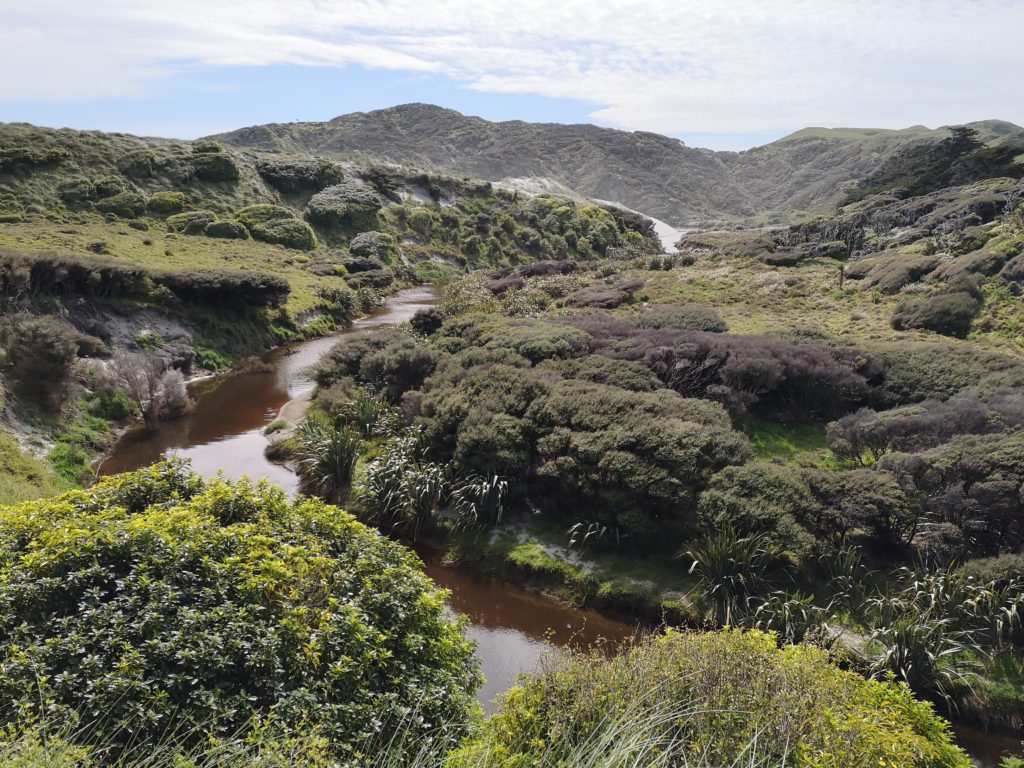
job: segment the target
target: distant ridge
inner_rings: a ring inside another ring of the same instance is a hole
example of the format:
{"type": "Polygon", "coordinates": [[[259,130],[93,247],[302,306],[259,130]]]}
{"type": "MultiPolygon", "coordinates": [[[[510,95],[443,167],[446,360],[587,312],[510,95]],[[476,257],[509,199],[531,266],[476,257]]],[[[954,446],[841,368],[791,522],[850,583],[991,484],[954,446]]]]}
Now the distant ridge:
{"type": "MultiPolygon", "coordinates": [[[[800,219],[825,211],[841,198],[845,185],[874,171],[890,155],[910,142],[940,139],[949,133],[946,128],[930,129],[918,125],[908,129],[806,128],[765,146],[742,152],[721,152],[689,147],[677,139],[644,131],[628,132],[586,124],[531,123],[517,120],[493,122],[429,104],[413,103],[379,110],[342,115],[325,122],[279,123],[248,127],[211,137],[226,144],[271,152],[372,156],[383,160],[487,179],[545,177],[587,196],[616,201],[679,226],[744,219],[800,219]]],[[[1011,123],[991,120],[972,123],[986,141],[1024,134],[1024,129],[1011,123]]]]}

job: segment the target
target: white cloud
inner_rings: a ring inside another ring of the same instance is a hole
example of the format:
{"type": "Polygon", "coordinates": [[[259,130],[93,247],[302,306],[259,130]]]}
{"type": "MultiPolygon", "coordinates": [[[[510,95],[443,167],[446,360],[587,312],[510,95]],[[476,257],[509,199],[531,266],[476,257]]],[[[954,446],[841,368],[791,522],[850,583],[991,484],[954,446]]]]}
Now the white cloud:
{"type": "Polygon", "coordinates": [[[136,95],[181,65],[225,66],[286,64],[364,67],[443,74],[478,90],[577,99],[594,105],[594,119],[625,128],[677,133],[771,133],[808,124],[894,126],[922,123],[936,125],[995,116],[1024,123],[1020,86],[1024,57],[1018,34],[1024,27],[1024,3],[1007,0],[902,0],[736,0],[672,1],[602,0],[432,0],[158,0],[36,0],[31,4],[0,0],[0,66],[10,75],[0,80],[0,101],[66,101],[136,95]]]}

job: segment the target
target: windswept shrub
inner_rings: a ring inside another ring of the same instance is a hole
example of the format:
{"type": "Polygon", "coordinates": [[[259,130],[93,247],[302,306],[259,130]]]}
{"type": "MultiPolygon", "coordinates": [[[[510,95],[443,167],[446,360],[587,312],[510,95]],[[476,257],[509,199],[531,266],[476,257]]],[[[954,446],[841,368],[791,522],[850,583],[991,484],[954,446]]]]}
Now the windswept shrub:
{"type": "Polygon", "coordinates": [[[57,191],[58,195],[65,204],[70,207],[81,207],[86,206],[92,202],[96,197],[96,192],[94,183],[88,179],[82,178],[76,178],[59,184],[57,191]]]}
{"type": "Polygon", "coordinates": [[[179,232],[189,235],[200,235],[205,233],[207,227],[216,220],[217,216],[213,211],[199,210],[201,211],[190,211],[169,216],[166,220],[168,232],[179,232]]]}
{"type": "Polygon", "coordinates": [[[207,182],[222,183],[236,183],[240,177],[240,171],[233,158],[223,152],[222,146],[219,150],[199,151],[193,146],[194,152],[192,156],[188,158],[188,163],[196,178],[207,182]]]}
{"type": "Polygon", "coordinates": [[[349,252],[358,259],[376,259],[385,264],[394,264],[398,259],[398,248],[394,237],[389,233],[374,231],[359,232],[349,243],[349,252]]]}
{"type": "Polygon", "coordinates": [[[966,337],[974,319],[981,310],[982,300],[980,293],[975,285],[962,281],[958,281],[950,284],[942,290],[930,295],[904,300],[898,307],[891,319],[891,326],[897,330],[923,329],[944,335],[961,338],[966,337]]]}
{"type": "Polygon", "coordinates": [[[306,223],[296,219],[290,210],[277,206],[265,204],[259,204],[246,207],[236,212],[236,217],[248,230],[254,239],[300,250],[313,250],[317,243],[315,235],[306,223]]]}
{"type": "Polygon", "coordinates": [[[233,239],[244,240],[249,238],[249,232],[240,222],[233,220],[224,220],[210,223],[206,227],[204,233],[207,237],[222,239],[233,239]]]}
{"type": "Polygon", "coordinates": [[[279,191],[289,193],[318,192],[328,186],[339,184],[345,178],[342,169],[338,164],[323,158],[271,158],[259,159],[256,164],[257,171],[266,182],[279,191]]]}
{"type": "Polygon", "coordinates": [[[147,296],[153,287],[147,268],[126,261],[46,252],[21,252],[0,248],[0,292],[11,298],[34,298],[38,296],[70,296],[101,300],[119,298],[139,298],[147,296]]]}
{"type": "Polygon", "coordinates": [[[145,213],[147,202],[144,196],[136,192],[126,191],[97,201],[95,205],[99,212],[113,214],[123,218],[135,218],[145,213]]]}
{"type": "Polygon", "coordinates": [[[91,490],[0,509],[0,657],[5,671],[0,684],[0,719],[8,724],[31,715],[98,740],[118,753],[130,744],[159,744],[172,733],[193,746],[264,724],[285,730],[316,733],[340,764],[359,763],[358,751],[371,741],[391,742],[404,729],[417,739],[438,734],[438,723],[457,731],[465,724],[480,677],[472,646],[410,551],[356,522],[350,515],[311,498],[290,502],[281,490],[262,483],[205,481],[173,462],[106,479],[91,490]]]}
{"type": "Polygon", "coordinates": [[[65,323],[52,316],[42,316],[16,322],[10,332],[10,339],[7,345],[7,354],[11,369],[11,378],[17,389],[28,396],[39,400],[49,409],[58,409],[66,396],[71,373],[77,354],[79,333],[65,323]]]}
{"type": "Polygon", "coordinates": [[[642,309],[635,319],[636,327],[648,329],[659,329],[663,328],[724,333],[727,329],[727,325],[713,308],[689,303],[680,305],[655,305],[642,309]]]}
{"type": "Polygon", "coordinates": [[[61,148],[29,146],[7,146],[0,149],[0,173],[8,173],[17,174],[30,172],[37,168],[55,165],[69,158],[69,153],[61,148]]]}
{"type": "Polygon", "coordinates": [[[441,311],[433,307],[417,310],[410,320],[410,324],[415,332],[425,336],[431,335],[440,329],[444,322],[444,316],[441,311]]]}
{"type": "Polygon", "coordinates": [[[326,188],[316,194],[310,199],[307,211],[308,218],[315,223],[328,228],[342,228],[346,230],[360,232],[376,229],[378,223],[377,215],[383,205],[380,196],[368,185],[354,179],[348,179],[340,183],[326,188]]]}
{"type": "Polygon", "coordinates": [[[147,206],[151,212],[163,215],[171,215],[179,213],[184,210],[187,205],[187,199],[184,193],[176,191],[159,191],[150,196],[147,206]]]}
{"type": "Polygon", "coordinates": [[[286,301],[291,289],[287,280],[271,273],[250,270],[244,271],[205,269],[167,272],[154,275],[154,280],[174,293],[182,301],[242,309],[246,306],[259,307],[279,307],[286,301]]]}

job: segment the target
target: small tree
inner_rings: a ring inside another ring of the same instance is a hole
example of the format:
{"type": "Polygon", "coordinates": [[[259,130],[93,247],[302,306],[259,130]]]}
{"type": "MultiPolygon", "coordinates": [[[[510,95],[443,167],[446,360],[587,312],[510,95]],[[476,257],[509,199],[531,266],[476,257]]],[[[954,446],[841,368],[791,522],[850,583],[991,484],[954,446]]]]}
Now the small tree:
{"type": "Polygon", "coordinates": [[[147,426],[153,427],[162,420],[179,416],[187,410],[189,402],[184,377],[180,371],[168,367],[164,359],[158,356],[142,353],[132,353],[116,357],[107,368],[108,383],[112,388],[122,390],[135,403],[147,426]]]}

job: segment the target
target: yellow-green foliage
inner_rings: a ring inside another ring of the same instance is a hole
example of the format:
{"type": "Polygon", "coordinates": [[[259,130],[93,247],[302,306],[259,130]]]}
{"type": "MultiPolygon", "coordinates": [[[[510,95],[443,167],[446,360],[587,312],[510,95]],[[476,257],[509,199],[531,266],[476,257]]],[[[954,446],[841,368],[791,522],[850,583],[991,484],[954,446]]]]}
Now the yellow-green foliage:
{"type": "Polygon", "coordinates": [[[472,693],[481,680],[462,623],[449,620],[445,598],[421,572],[415,555],[320,500],[289,501],[282,490],[263,483],[204,481],[177,461],[106,479],[88,491],[72,491],[56,499],[0,508],[0,725],[20,723],[26,716],[43,718],[54,728],[70,726],[111,747],[160,742],[168,733],[183,733],[185,743],[202,743],[208,734],[235,734],[259,721],[323,735],[339,757],[398,728],[426,733],[439,721],[458,731],[473,706],[472,693]]]}
{"type": "Polygon", "coordinates": [[[0,505],[11,504],[52,495],[67,487],[46,463],[23,453],[14,437],[0,429],[0,505]]]}
{"type": "Polygon", "coordinates": [[[811,646],[789,646],[779,649],[772,635],[727,630],[719,633],[667,633],[609,661],[599,656],[584,657],[530,678],[506,695],[497,714],[484,724],[476,736],[449,761],[451,768],[559,765],[581,745],[608,741],[610,750],[624,742],[643,742],[651,759],[629,764],[658,765],[791,765],[812,768],[968,768],[970,760],[952,743],[947,725],[903,686],[866,679],[831,665],[825,652],[811,646]],[[621,731],[608,740],[608,724],[615,724],[621,731]]]}

